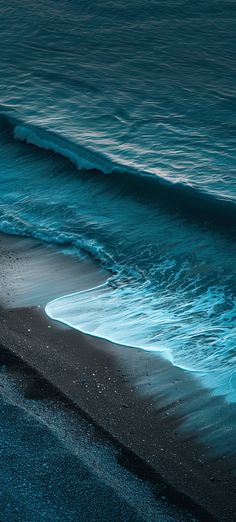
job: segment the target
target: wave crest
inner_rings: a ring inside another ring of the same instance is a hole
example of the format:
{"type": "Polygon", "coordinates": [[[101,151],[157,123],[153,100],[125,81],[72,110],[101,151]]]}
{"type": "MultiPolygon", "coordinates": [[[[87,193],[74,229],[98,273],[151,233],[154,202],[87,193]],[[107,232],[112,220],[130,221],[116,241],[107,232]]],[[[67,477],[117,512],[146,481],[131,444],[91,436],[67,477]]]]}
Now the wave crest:
{"type": "Polygon", "coordinates": [[[115,164],[104,156],[80,145],[71,142],[67,139],[42,128],[19,120],[13,116],[8,114],[2,113],[0,116],[0,127],[6,131],[10,131],[14,139],[27,143],[59,155],[67,159],[74,164],[80,170],[92,170],[104,174],[112,174],[118,184],[122,184],[126,190],[131,191],[154,202],[161,202],[166,204],[170,210],[186,213],[199,220],[211,219],[221,226],[231,226],[235,227],[236,221],[236,201],[224,198],[220,198],[216,195],[185,184],[172,182],[160,176],[149,173],[145,171],[138,171],[133,168],[115,164]]]}

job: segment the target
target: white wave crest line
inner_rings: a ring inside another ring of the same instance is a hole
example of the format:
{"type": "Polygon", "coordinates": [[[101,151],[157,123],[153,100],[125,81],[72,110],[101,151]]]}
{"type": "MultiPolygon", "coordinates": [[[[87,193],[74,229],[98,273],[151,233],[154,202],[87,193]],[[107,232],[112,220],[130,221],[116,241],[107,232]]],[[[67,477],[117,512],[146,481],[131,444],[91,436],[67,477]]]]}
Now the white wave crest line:
{"type": "Polygon", "coordinates": [[[136,345],[120,342],[115,340],[111,337],[105,336],[107,337],[97,334],[91,333],[90,331],[83,328],[75,328],[75,326],[67,320],[59,319],[50,311],[51,305],[55,304],[55,303],[60,301],[65,298],[92,292],[92,291],[101,289],[107,287],[107,283],[103,283],[92,288],[78,292],[62,296],[51,301],[46,305],[45,310],[46,314],[52,319],[65,324],[74,329],[78,329],[81,332],[87,335],[97,338],[101,339],[106,340],[117,345],[135,349],[140,349],[144,351],[163,353],[167,354],[166,355],[166,359],[170,361],[174,366],[174,363],[171,352],[168,348],[148,348],[141,345],[136,345]]]}

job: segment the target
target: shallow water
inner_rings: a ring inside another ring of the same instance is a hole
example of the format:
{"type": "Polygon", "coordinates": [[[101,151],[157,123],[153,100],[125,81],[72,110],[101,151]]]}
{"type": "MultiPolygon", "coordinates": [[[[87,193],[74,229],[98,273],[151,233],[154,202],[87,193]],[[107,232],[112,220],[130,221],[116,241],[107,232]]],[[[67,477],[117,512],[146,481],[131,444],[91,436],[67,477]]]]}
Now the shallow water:
{"type": "MultiPolygon", "coordinates": [[[[52,304],[60,321],[60,313],[64,314],[61,322],[53,326],[66,338],[70,330],[64,320],[65,309],[69,311],[68,324],[74,319],[76,325],[79,310],[79,327],[85,331],[93,312],[93,325],[97,327],[94,340],[91,335],[87,338],[88,348],[91,343],[96,350],[100,350],[120,368],[122,377],[129,385],[139,401],[147,400],[147,405],[173,421],[177,419],[178,428],[174,423],[173,430],[179,437],[206,445],[205,462],[217,458],[224,459],[224,469],[235,471],[235,456],[236,404],[225,402],[228,397],[224,392],[227,383],[226,371],[185,371],[177,366],[173,366],[173,361],[167,362],[163,357],[167,357],[168,353],[148,347],[144,350],[107,342],[98,339],[99,333],[105,335],[122,339],[124,332],[121,324],[119,332],[119,301],[113,305],[118,315],[109,311],[104,301],[105,310],[112,321],[107,326],[107,316],[101,333],[100,313],[98,314],[100,299],[110,293],[106,284],[108,272],[98,268],[96,263],[86,257],[80,260],[74,255],[62,254],[60,250],[42,244],[35,240],[0,234],[0,257],[1,271],[0,278],[1,294],[0,305],[14,313],[17,319],[19,308],[32,308],[30,314],[44,314],[43,310],[37,312],[34,308],[43,308],[49,300],[58,298],[66,289],[77,289],[78,294],[59,299],[52,304]],[[199,377],[203,385],[208,386],[211,377],[211,390],[199,386],[199,377]],[[111,323],[114,331],[110,335],[111,323]],[[67,300],[66,308],[62,303],[67,300]]],[[[129,331],[131,343],[137,330],[127,327],[126,336],[129,331]]],[[[233,367],[228,379],[233,391],[233,367]]],[[[128,324],[128,312],[125,308],[126,314],[126,321],[128,324]]],[[[46,308],[50,316],[50,304],[46,308]]],[[[141,322],[140,335],[144,328],[141,322]]],[[[140,323],[143,317],[139,314],[140,323]]],[[[78,358],[80,350],[78,344],[78,358]]],[[[138,337],[134,342],[138,343],[138,337]]],[[[31,320],[29,326],[31,331],[31,320]]]]}
{"type": "Polygon", "coordinates": [[[228,401],[235,401],[235,341],[236,296],[235,277],[236,256],[235,237],[236,222],[235,189],[235,59],[235,8],[231,1],[192,4],[178,0],[161,3],[157,0],[147,3],[142,1],[116,4],[104,0],[92,8],[89,2],[43,1],[36,3],[0,3],[2,24],[0,44],[3,73],[0,83],[1,125],[0,146],[1,184],[0,231],[35,238],[51,244],[58,244],[63,251],[78,257],[89,256],[111,273],[105,286],[70,296],[64,295],[78,290],[77,286],[63,290],[61,299],[49,303],[45,309],[50,316],[83,331],[127,345],[160,352],[176,365],[194,372],[215,394],[224,395],[228,401]]]}

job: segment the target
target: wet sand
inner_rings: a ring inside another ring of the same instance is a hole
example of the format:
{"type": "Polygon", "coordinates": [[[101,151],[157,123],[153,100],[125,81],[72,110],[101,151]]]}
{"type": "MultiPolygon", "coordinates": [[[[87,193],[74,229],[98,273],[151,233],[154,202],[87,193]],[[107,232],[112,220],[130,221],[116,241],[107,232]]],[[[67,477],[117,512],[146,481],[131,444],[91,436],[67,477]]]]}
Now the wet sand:
{"type": "MultiPolygon", "coordinates": [[[[27,250],[27,271],[24,262],[26,242],[2,236],[1,247],[2,274],[2,301],[0,342],[2,347],[24,361],[39,373],[75,405],[81,413],[93,421],[99,428],[122,447],[120,462],[140,475],[161,485],[164,496],[191,509],[203,520],[234,521],[236,508],[235,459],[233,448],[235,421],[235,405],[226,405],[221,397],[215,398],[186,372],[172,366],[155,354],[119,346],[87,336],[53,322],[45,315],[43,305],[53,297],[63,294],[66,284],[67,292],[75,291],[81,288],[79,273],[81,266],[59,254],[49,254],[50,263],[41,249],[43,262],[36,268],[39,250],[27,250]],[[60,260],[57,277],[50,276],[57,255],[60,260]],[[229,441],[223,446],[216,441],[229,441]],[[78,269],[78,282],[74,288],[76,276],[78,269]],[[46,284],[42,280],[42,273],[46,284]]],[[[82,278],[86,287],[89,279],[92,283],[106,276],[91,266],[87,270],[85,266],[82,278]]]]}

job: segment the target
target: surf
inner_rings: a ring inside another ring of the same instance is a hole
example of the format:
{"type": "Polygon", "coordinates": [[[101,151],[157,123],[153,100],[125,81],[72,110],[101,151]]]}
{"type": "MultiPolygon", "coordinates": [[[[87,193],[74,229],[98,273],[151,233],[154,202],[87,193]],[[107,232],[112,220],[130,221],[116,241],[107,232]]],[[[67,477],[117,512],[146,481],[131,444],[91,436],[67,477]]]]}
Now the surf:
{"type": "Polygon", "coordinates": [[[33,125],[17,119],[13,116],[3,112],[0,115],[0,124],[3,131],[10,131],[12,138],[17,141],[21,141],[62,157],[67,159],[72,163],[80,170],[89,170],[97,172],[100,174],[112,175],[115,181],[125,187],[128,193],[133,190],[134,194],[140,191],[148,200],[161,201],[175,210],[189,214],[196,219],[202,220],[209,219],[221,226],[236,226],[236,199],[224,197],[220,197],[216,194],[185,184],[175,182],[144,170],[137,170],[129,166],[112,162],[108,158],[77,143],[74,143],[63,137],[57,134],[38,126],[33,125]]]}
{"type": "Polygon", "coordinates": [[[180,197],[177,185],[166,189],[153,175],[148,179],[141,174],[112,170],[105,175],[98,160],[89,156],[89,164],[97,168],[80,168],[69,153],[70,145],[48,132],[10,118],[2,117],[1,122],[0,170],[1,184],[0,230],[9,234],[35,238],[50,245],[56,245],[65,254],[84,258],[91,257],[107,270],[107,284],[102,288],[96,288],[88,292],[62,296],[46,305],[46,313],[53,318],[89,334],[131,347],[159,352],[174,364],[204,377],[205,383],[217,393],[225,395],[229,401],[235,400],[235,392],[229,384],[229,377],[232,373],[236,306],[235,271],[236,261],[234,218],[232,212],[227,215],[222,204],[222,214],[228,218],[215,220],[216,206],[211,214],[207,214],[210,205],[208,195],[205,218],[198,203],[194,214],[192,198],[180,197]]]}

